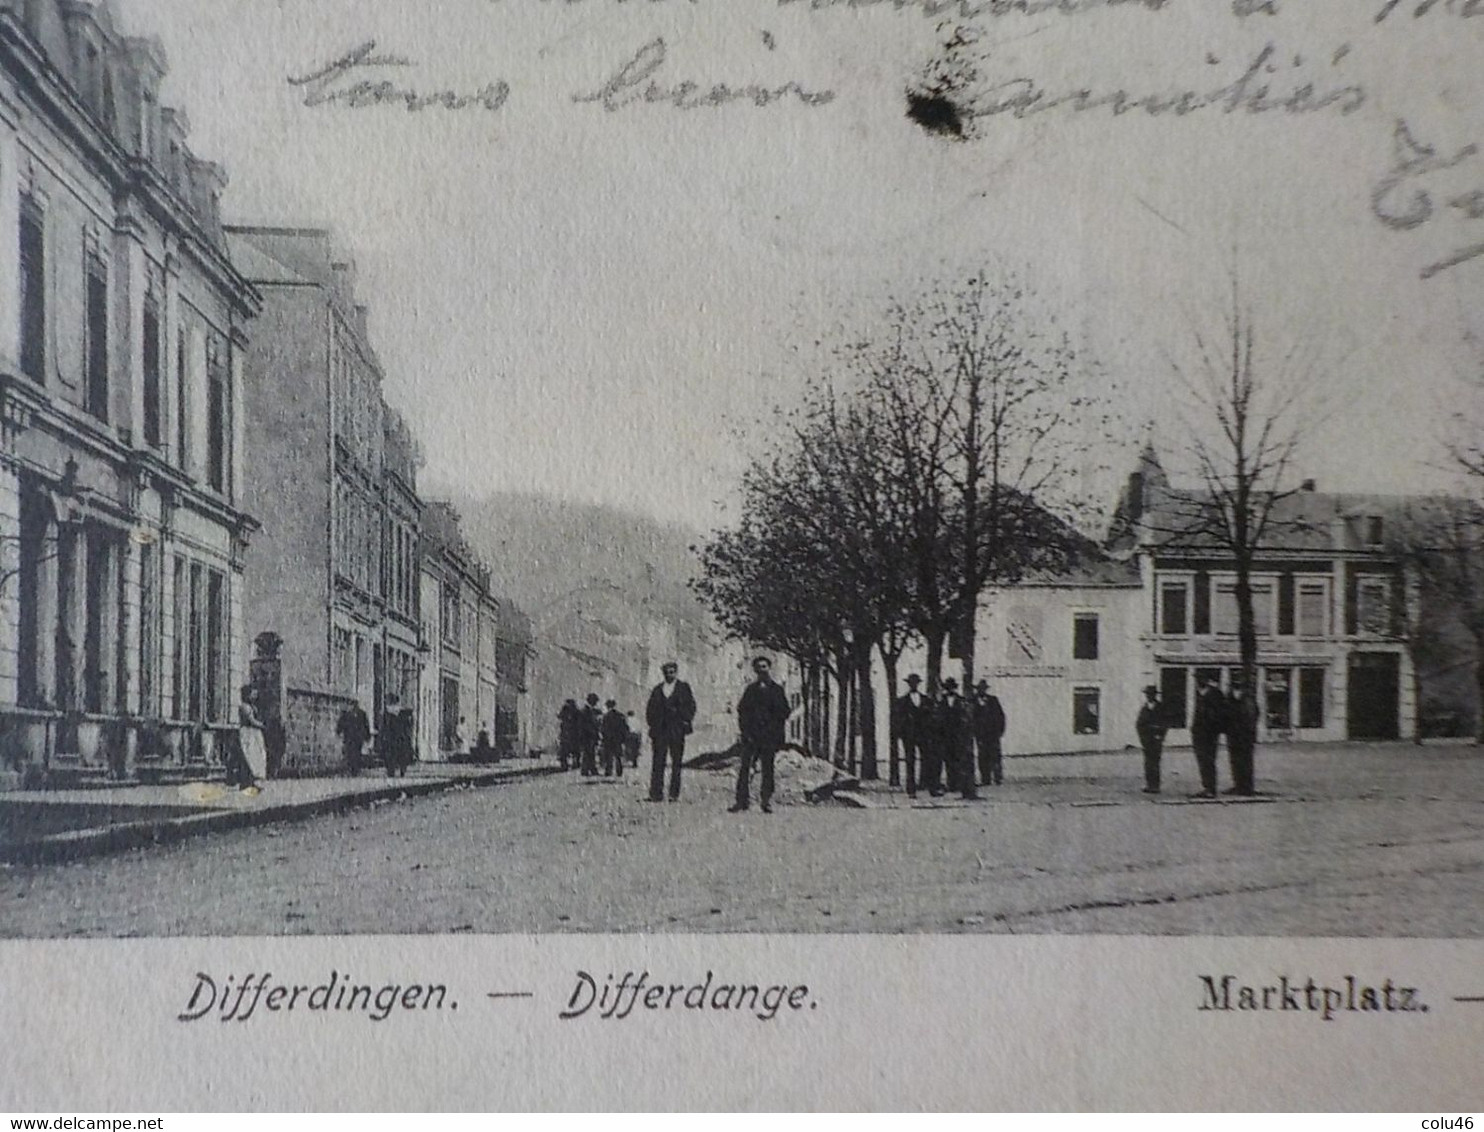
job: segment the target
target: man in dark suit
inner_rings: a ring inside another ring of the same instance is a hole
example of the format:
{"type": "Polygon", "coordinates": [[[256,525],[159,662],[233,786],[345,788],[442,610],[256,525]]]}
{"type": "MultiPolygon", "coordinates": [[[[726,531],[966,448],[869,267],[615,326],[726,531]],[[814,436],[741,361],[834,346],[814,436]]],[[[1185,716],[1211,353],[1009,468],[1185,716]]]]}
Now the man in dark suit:
{"type": "Polygon", "coordinates": [[[1144,700],[1136,720],[1136,730],[1143,753],[1145,784],[1144,793],[1159,794],[1161,787],[1161,769],[1162,747],[1170,724],[1157,686],[1149,685],[1144,690],[1144,700]]]}
{"type": "Polygon", "coordinates": [[[1206,675],[1201,678],[1191,725],[1191,741],[1202,785],[1199,797],[1215,798],[1217,790],[1217,751],[1220,738],[1226,727],[1226,698],[1214,677],[1206,675]]]}
{"type": "Polygon", "coordinates": [[[618,708],[616,701],[609,699],[606,704],[606,710],[601,722],[602,772],[604,776],[613,776],[622,777],[624,749],[628,734],[628,728],[625,716],[618,708]]]}
{"type": "Polygon", "coordinates": [[[1003,783],[1003,756],[1002,743],[1007,724],[1006,716],[1000,701],[990,693],[988,682],[982,679],[976,686],[976,695],[971,707],[975,745],[977,749],[980,783],[984,785],[998,785],[1003,783]]]}
{"type": "Polygon", "coordinates": [[[895,701],[895,732],[901,746],[902,757],[905,764],[905,784],[908,797],[915,797],[917,792],[919,762],[924,756],[924,746],[930,738],[933,707],[932,701],[920,691],[921,677],[913,673],[905,679],[909,690],[895,701]]]}
{"type": "MultiPolygon", "coordinates": [[[[940,756],[948,772],[948,788],[959,791],[965,800],[977,800],[972,752],[973,736],[969,705],[959,693],[957,680],[950,678],[943,682],[944,691],[937,708],[937,739],[940,756]]],[[[945,791],[935,785],[934,796],[940,796],[945,791]]]]}
{"type": "Polygon", "coordinates": [[[785,690],[771,677],[771,660],[759,656],[752,662],[756,678],[743,693],[736,711],[740,733],[739,763],[735,804],[728,809],[733,813],[747,811],[750,803],[749,783],[752,764],[756,761],[761,764],[760,802],[762,813],[771,813],[771,799],[774,794],[775,755],[786,741],[786,723],[792,713],[785,690]]]}
{"type": "Polygon", "coordinates": [[[579,739],[582,713],[575,700],[569,698],[565,702],[558,716],[559,724],[558,753],[561,769],[566,770],[578,762],[580,745],[579,739]]]}
{"type": "Polygon", "coordinates": [[[676,801],[680,797],[682,769],[687,736],[692,732],[697,706],[690,685],[678,679],[678,665],[672,661],[662,665],[662,681],[652,690],[646,710],[646,723],[652,746],[651,780],[648,801],[658,803],[665,799],[665,764],[670,763],[669,801],[676,801]]]}
{"type": "Polygon", "coordinates": [[[1256,698],[1251,694],[1244,677],[1234,682],[1227,706],[1227,741],[1233,784],[1225,793],[1232,795],[1250,797],[1255,795],[1254,776],[1254,755],[1258,729],[1259,716],[1256,698]]]}
{"type": "Polygon", "coordinates": [[[597,693],[590,693],[586,698],[586,705],[582,710],[579,722],[579,733],[581,772],[582,777],[593,777],[597,775],[597,753],[601,735],[601,722],[603,714],[597,693]]]}

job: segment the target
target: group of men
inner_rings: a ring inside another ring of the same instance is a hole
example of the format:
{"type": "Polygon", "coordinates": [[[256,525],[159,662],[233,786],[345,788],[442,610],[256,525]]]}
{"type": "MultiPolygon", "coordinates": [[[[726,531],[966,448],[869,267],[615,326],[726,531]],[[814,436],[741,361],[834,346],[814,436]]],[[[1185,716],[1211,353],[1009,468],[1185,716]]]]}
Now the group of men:
{"type": "Polygon", "coordinates": [[[371,744],[373,754],[379,757],[388,777],[406,776],[407,770],[417,759],[414,712],[409,708],[400,708],[396,697],[389,697],[380,730],[373,733],[369,716],[358,702],[352,702],[342,710],[337,719],[336,734],[340,738],[346,773],[357,776],[364,765],[367,743],[371,744]]]}
{"type": "Polygon", "coordinates": [[[956,791],[965,799],[978,799],[977,785],[1000,785],[1003,781],[1003,741],[1007,720],[1001,701],[990,692],[987,680],[978,682],[972,700],[960,695],[958,681],[950,677],[942,682],[942,692],[937,698],[921,690],[922,678],[914,673],[905,679],[909,690],[894,703],[895,732],[900,742],[908,797],[916,797],[920,789],[937,798],[949,791],[956,791]]]}
{"type": "MultiPolygon", "coordinates": [[[[1218,783],[1217,768],[1219,744],[1223,734],[1226,738],[1233,783],[1224,793],[1249,798],[1256,794],[1254,780],[1254,757],[1259,721],[1257,705],[1242,679],[1235,680],[1229,694],[1223,692],[1214,674],[1201,673],[1190,728],[1192,746],[1202,787],[1196,797],[1216,798],[1218,783]]],[[[1150,685],[1144,691],[1144,701],[1135,724],[1144,755],[1145,793],[1158,794],[1161,789],[1161,761],[1163,742],[1172,722],[1157,687],[1150,685]]]]}
{"type": "Polygon", "coordinates": [[[622,712],[615,700],[609,699],[601,707],[598,693],[589,693],[582,707],[573,699],[566,700],[558,716],[559,728],[558,754],[561,770],[578,768],[583,778],[601,775],[607,777],[622,777],[626,760],[632,766],[637,766],[641,737],[632,722],[634,712],[622,712]]]}
{"type": "MultiPolygon", "coordinates": [[[[758,656],[753,662],[754,678],[742,695],[737,708],[739,765],[734,802],[729,811],[735,813],[750,809],[752,770],[758,768],[760,809],[769,814],[774,793],[776,754],[786,744],[786,724],[792,712],[784,687],[773,680],[771,660],[758,656]]],[[[679,679],[679,664],[670,661],[661,667],[662,679],[651,691],[645,711],[645,725],[651,741],[651,771],[648,803],[676,802],[680,799],[686,742],[693,731],[698,704],[689,683],[679,679]]],[[[604,711],[598,708],[599,697],[595,693],[588,695],[586,709],[569,699],[559,714],[559,756],[563,769],[579,762],[584,776],[595,775],[598,755],[602,756],[603,774],[622,775],[623,753],[637,766],[640,734],[612,699],[604,711]]]]}

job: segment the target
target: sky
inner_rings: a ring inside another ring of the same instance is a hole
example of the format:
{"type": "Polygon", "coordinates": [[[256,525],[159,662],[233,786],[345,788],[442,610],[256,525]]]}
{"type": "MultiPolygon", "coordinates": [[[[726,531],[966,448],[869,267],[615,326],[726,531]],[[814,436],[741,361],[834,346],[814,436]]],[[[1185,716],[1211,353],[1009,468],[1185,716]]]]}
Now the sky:
{"type": "Polygon", "coordinates": [[[195,152],[227,166],[226,211],[233,222],[330,225],[356,263],[391,401],[424,441],[426,492],[532,491],[625,507],[708,529],[734,515],[733,488],[771,405],[788,403],[828,361],[816,344],[878,329],[885,300],[984,271],[1009,271],[1030,284],[1036,311],[1056,316],[1117,389],[1130,462],[1150,423],[1163,447],[1177,448],[1182,430],[1170,369],[1191,366],[1194,335],[1219,328],[1235,271],[1268,359],[1300,353],[1328,408],[1300,469],[1330,490],[1404,491],[1441,486],[1437,438],[1479,361],[1468,335],[1484,335],[1484,255],[1422,277],[1424,270],[1484,241],[1484,158],[1463,148],[1484,142],[1484,22],[1443,3],[1416,17],[1412,0],[1376,20],[1386,0],[1139,0],[974,18],[952,53],[960,104],[986,110],[1032,80],[1045,91],[1207,92],[1208,107],[1184,115],[1061,109],[975,116],[963,141],[928,132],[907,117],[905,92],[943,60],[957,23],[923,13],[925,4],[818,5],[770,0],[216,0],[114,0],[126,31],[159,36],[171,60],[166,99],[187,109],[195,152]],[[409,62],[355,77],[465,94],[504,81],[511,92],[499,110],[305,105],[308,88],[289,84],[368,42],[409,62]],[[794,97],[693,108],[584,101],[658,38],[665,48],[655,81],[785,85],[834,97],[815,106],[794,97]],[[1360,88],[1354,112],[1228,112],[1219,98],[1268,47],[1270,96],[1360,88]],[[1452,164],[1381,190],[1400,156],[1413,163],[1452,164]],[[1397,149],[1400,122],[1414,145],[1397,149]]]}

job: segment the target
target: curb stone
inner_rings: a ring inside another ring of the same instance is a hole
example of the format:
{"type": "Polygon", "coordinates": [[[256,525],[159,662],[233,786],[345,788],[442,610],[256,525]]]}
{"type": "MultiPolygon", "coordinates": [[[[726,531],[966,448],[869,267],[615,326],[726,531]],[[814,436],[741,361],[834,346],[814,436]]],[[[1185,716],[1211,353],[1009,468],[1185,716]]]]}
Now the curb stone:
{"type": "Polygon", "coordinates": [[[0,863],[11,865],[37,865],[58,864],[158,845],[170,844],[199,836],[284,822],[300,821],[408,798],[423,797],[462,788],[481,788],[562,773],[560,767],[533,767],[502,774],[475,775],[409,782],[400,778],[394,786],[241,810],[220,810],[180,817],[116,823],[112,825],[58,833],[28,841],[0,847],[0,863]]]}

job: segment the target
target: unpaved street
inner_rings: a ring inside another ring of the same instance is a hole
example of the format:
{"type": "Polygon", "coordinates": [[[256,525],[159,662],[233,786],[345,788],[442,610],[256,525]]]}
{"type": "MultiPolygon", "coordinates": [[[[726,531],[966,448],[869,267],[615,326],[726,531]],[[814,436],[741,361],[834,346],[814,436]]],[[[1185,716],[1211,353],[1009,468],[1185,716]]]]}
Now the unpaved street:
{"type": "Polygon", "coordinates": [[[551,932],[931,932],[1102,933],[1476,937],[1484,935],[1484,755],[1469,747],[1383,745],[1268,749],[1259,753],[1260,786],[1271,798],[1249,803],[1191,803],[1193,768],[1188,751],[1168,753],[1166,793],[1156,800],[1140,794],[1137,754],[1008,760],[1008,782],[982,802],[908,806],[900,795],[868,790],[869,809],[810,805],[792,797],[772,815],[725,813],[731,780],[728,772],[687,772],[686,797],[677,805],[645,805],[642,775],[631,773],[620,782],[553,777],[388,804],[335,817],[242,831],[73,865],[6,869],[0,875],[0,932],[12,937],[551,932]]]}

